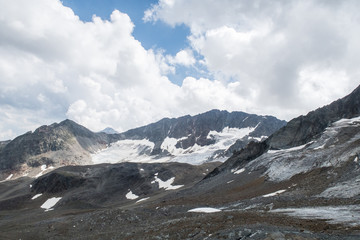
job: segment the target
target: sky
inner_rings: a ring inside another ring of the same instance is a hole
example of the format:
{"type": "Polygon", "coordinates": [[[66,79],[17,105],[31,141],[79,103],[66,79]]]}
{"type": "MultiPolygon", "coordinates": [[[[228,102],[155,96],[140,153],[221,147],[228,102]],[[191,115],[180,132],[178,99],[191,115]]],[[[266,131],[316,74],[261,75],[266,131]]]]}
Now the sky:
{"type": "Polygon", "coordinates": [[[0,0],[0,140],[10,139],[40,126],[71,119],[94,131],[99,131],[109,126],[120,132],[168,117],[177,117],[188,114],[193,115],[213,109],[240,111],[262,115],[271,115],[288,120],[327,104],[348,94],[359,85],[360,39],[360,1],[354,0],[271,0],[191,0],[11,0],[0,0]]]}

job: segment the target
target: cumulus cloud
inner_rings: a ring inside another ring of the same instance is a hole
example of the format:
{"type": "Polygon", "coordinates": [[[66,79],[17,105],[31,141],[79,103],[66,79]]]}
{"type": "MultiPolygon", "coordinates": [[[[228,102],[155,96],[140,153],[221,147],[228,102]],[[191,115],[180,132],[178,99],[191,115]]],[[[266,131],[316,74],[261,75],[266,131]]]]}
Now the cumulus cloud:
{"type": "Polygon", "coordinates": [[[188,67],[193,65],[196,63],[196,59],[194,58],[193,53],[191,49],[183,49],[185,50],[180,50],[174,57],[170,55],[167,56],[167,61],[172,65],[182,65],[188,67]]]}
{"type": "Polygon", "coordinates": [[[258,113],[272,114],[282,118],[289,119],[321,106],[347,94],[359,84],[360,70],[353,65],[360,60],[359,31],[360,20],[357,10],[360,6],[359,1],[309,1],[291,1],[277,0],[273,1],[257,0],[252,1],[238,0],[198,0],[190,1],[180,0],[172,1],[160,0],[158,4],[146,11],[144,21],[163,21],[172,26],[184,24],[190,27],[191,31],[189,38],[192,48],[204,58],[204,63],[212,74],[225,85],[229,82],[237,83],[237,90],[238,94],[251,100],[248,106],[240,105],[240,109],[253,109],[258,113]]]}
{"type": "Polygon", "coordinates": [[[281,118],[289,119],[327,103],[350,92],[358,83],[359,74],[358,65],[360,53],[358,28],[360,20],[357,11],[360,4],[356,1],[291,1],[277,0],[273,1],[213,0],[162,0],[145,12],[145,21],[163,21],[171,25],[184,24],[190,27],[189,46],[180,50],[174,57],[158,49],[145,49],[133,35],[134,24],[126,13],[115,10],[107,21],[96,16],[89,22],[82,22],[70,8],[64,7],[60,0],[0,0],[0,122],[0,139],[11,138],[41,125],[70,118],[95,131],[110,126],[120,131],[150,123],[165,117],[175,117],[187,114],[195,114],[213,109],[240,110],[252,113],[276,115],[281,118]],[[178,67],[190,67],[194,71],[205,68],[209,72],[202,77],[187,76],[180,87],[168,79],[167,74],[175,72],[178,67]]]}
{"type": "Polygon", "coordinates": [[[12,2],[6,1],[0,1],[0,31],[2,35],[0,39],[0,81],[2,86],[0,90],[1,106],[4,113],[1,118],[2,124],[2,138],[21,133],[27,128],[38,126],[39,122],[48,123],[55,119],[59,121],[68,117],[97,131],[109,125],[121,130],[152,121],[159,116],[169,114],[169,104],[164,107],[164,99],[171,103],[179,87],[171,83],[161,72],[156,56],[153,51],[144,49],[139,41],[132,36],[134,26],[130,19],[127,15],[116,10],[111,14],[109,22],[94,16],[92,22],[81,22],[70,8],[64,7],[59,0],[37,0],[33,1],[17,0],[12,2]],[[43,114],[36,114],[39,120],[34,121],[33,115],[38,112],[43,114]],[[12,132],[6,129],[11,124],[12,132]],[[14,118],[18,118],[16,127],[14,118]]]}
{"type": "Polygon", "coordinates": [[[70,8],[64,7],[60,0],[18,0],[12,1],[0,0],[0,82],[1,86],[0,91],[0,139],[8,139],[44,124],[48,124],[68,118],[72,119],[95,131],[110,126],[120,131],[150,123],[165,117],[172,117],[195,113],[221,107],[225,108],[227,103],[215,91],[214,86],[221,88],[221,84],[207,80],[211,86],[200,85],[206,80],[186,80],[182,87],[172,83],[165,75],[169,72],[174,72],[177,65],[188,66],[196,63],[191,49],[184,49],[174,56],[165,55],[160,51],[144,49],[141,43],[132,36],[134,25],[127,14],[115,10],[107,21],[95,16],[91,22],[82,22],[70,8]],[[218,101],[210,104],[206,102],[206,94],[213,94],[218,101]],[[199,104],[189,103],[190,99],[197,100],[199,104]],[[205,87],[205,92],[201,93],[199,86],[205,87]]]}

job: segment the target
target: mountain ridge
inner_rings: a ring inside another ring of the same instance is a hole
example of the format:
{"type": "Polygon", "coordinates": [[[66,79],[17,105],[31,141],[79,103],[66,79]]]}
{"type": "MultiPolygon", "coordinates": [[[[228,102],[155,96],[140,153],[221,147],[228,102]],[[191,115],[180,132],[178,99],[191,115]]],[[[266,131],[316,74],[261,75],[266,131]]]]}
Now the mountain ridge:
{"type": "Polygon", "coordinates": [[[215,176],[223,171],[229,171],[257,158],[270,149],[283,149],[295,147],[306,143],[314,139],[326,129],[332,123],[344,118],[352,118],[360,115],[360,85],[350,93],[350,94],[331,103],[310,112],[306,115],[302,115],[291,120],[284,126],[270,136],[266,140],[257,143],[253,142],[241,150],[234,153],[225,163],[221,165],[204,178],[209,178],[215,176]]]}

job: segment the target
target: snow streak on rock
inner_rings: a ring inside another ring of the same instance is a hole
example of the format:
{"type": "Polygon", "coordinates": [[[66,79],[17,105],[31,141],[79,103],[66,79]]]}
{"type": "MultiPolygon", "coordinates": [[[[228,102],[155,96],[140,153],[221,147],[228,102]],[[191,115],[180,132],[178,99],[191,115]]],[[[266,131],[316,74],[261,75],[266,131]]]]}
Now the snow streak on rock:
{"type": "Polygon", "coordinates": [[[30,199],[34,200],[40,197],[41,196],[43,195],[41,194],[37,194],[30,199]]]}
{"type": "Polygon", "coordinates": [[[212,213],[221,212],[221,210],[219,209],[207,207],[204,207],[200,208],[195,208],[188,211],[189,212],[204,213],[212,213]]]}
{"type": "Polygon", "coordinates": [[[239,174],[245,171],[245,168],[240,168],[242,169],[232,169],[231,172],[235,174],[239,174]]]}
{"type": "Polygon", "coordinates": [[[280,190],[278,191],[261,196],[263,197],[270,197],[278,195],[286,191],[287,190],[280,190]]]}

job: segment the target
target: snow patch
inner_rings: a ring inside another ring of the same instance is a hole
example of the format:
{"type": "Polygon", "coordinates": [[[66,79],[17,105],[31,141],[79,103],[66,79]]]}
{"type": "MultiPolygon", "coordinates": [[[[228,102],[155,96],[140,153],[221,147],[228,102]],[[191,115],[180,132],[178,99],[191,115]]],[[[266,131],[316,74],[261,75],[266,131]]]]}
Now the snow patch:
{"type": "Polygon", "coordinates": [[[158,177],[156,173],[155,176],[155,180],[150,183],[154,184],[156,181],[159,185],[159,188],[164,188],[166,190],[174,190],[182,187],[185,185],[174,185],[173,187],[172,183],[174,182],[175,178],[176,177],[173,177],[167,180],[168,181],[163,181],[159,178],[158,177]]]}
{"type": "Polygon", "coordinates": [[[221,210],[219,209],[207,207],[204,207],[200,208],[195,208],[187,211],[189,212],[204,213],[212,213],[221,212],[221,210]]]}
{"type": "Polygon", "coordinates": [[[151,197],[146,197],[148,198],[143,198],[135,202],[137,203],[145,201],[149,199],[151,197]]]}
{"type": "Polygon", "coordinates": [[[53,210],[53,208],[58,202],[59,201],[60,201],[62,197],[54,197],[49,199],[41,205],[41,208],[45,209],[45,211],[49,211],[53,210]]]}
{"type": "Polygon", "coordinates": [[[270,197],[278,195],[286,191],[287,190],[281,190],[268,194],[261,196],[263,197],[270,197]]]}
{"type": "Polygon", "coordinates": [[[4,180],[0,181],[0,183],[7,181],[9,181],[13,176],[13,174],[11,174],[4,180]]]}
{"type": "Polygon", "coordinates": [[[4,180],[10,180],[13,176],[13,174],[11,174],[4,180]]]}
{"type": "Polygon", "coordinates": [[[42,165],[41,167],[41,171],[45,171],[47,167],[47,165],[42,165]]]}
{"type": "Polygon", "coordinates": [[[40,169],[41,169],[41,172],[36,175],[35,178],[37,178],[43,175],[45,171],[49,170],[50,169],[55,169],[53,168],[55,167],[51,166],[47,168],[47,165],[42,165],[40,169]]]}
{"type": "Polygon", "coordinates": [[[133,194],[131,190],[128,190],[130,191],[126,194],[126,198],[130,200],[133,200],[139,198],[139,196],[138,196],[134,194],[133,194]]]}
{"type": "Polygon", "coordinates": [[[240,168],[242,169],[237,170],[239,169],[232,169],[231,172],[235,174],[239,174],[245,171],[245,168],[240,168]]]}
{"type": "Polygon", "coordinates": [[[35,199],[40,197],[41,196],[43,195],[41,194],[37,194],[30,199],[34,200],[35,200],[35,199]]]}
{"type": "Polygon", "coordinates": [[[286,149],[272,150],[268,150],[268,153],[272,154],[276,153],[289,152],[301,150],[303,149],[308,145],[312,144],[314,142],[310,142],[308,143],[307,143],[303,145],[298,146],[291,148],[286,149]]]}

